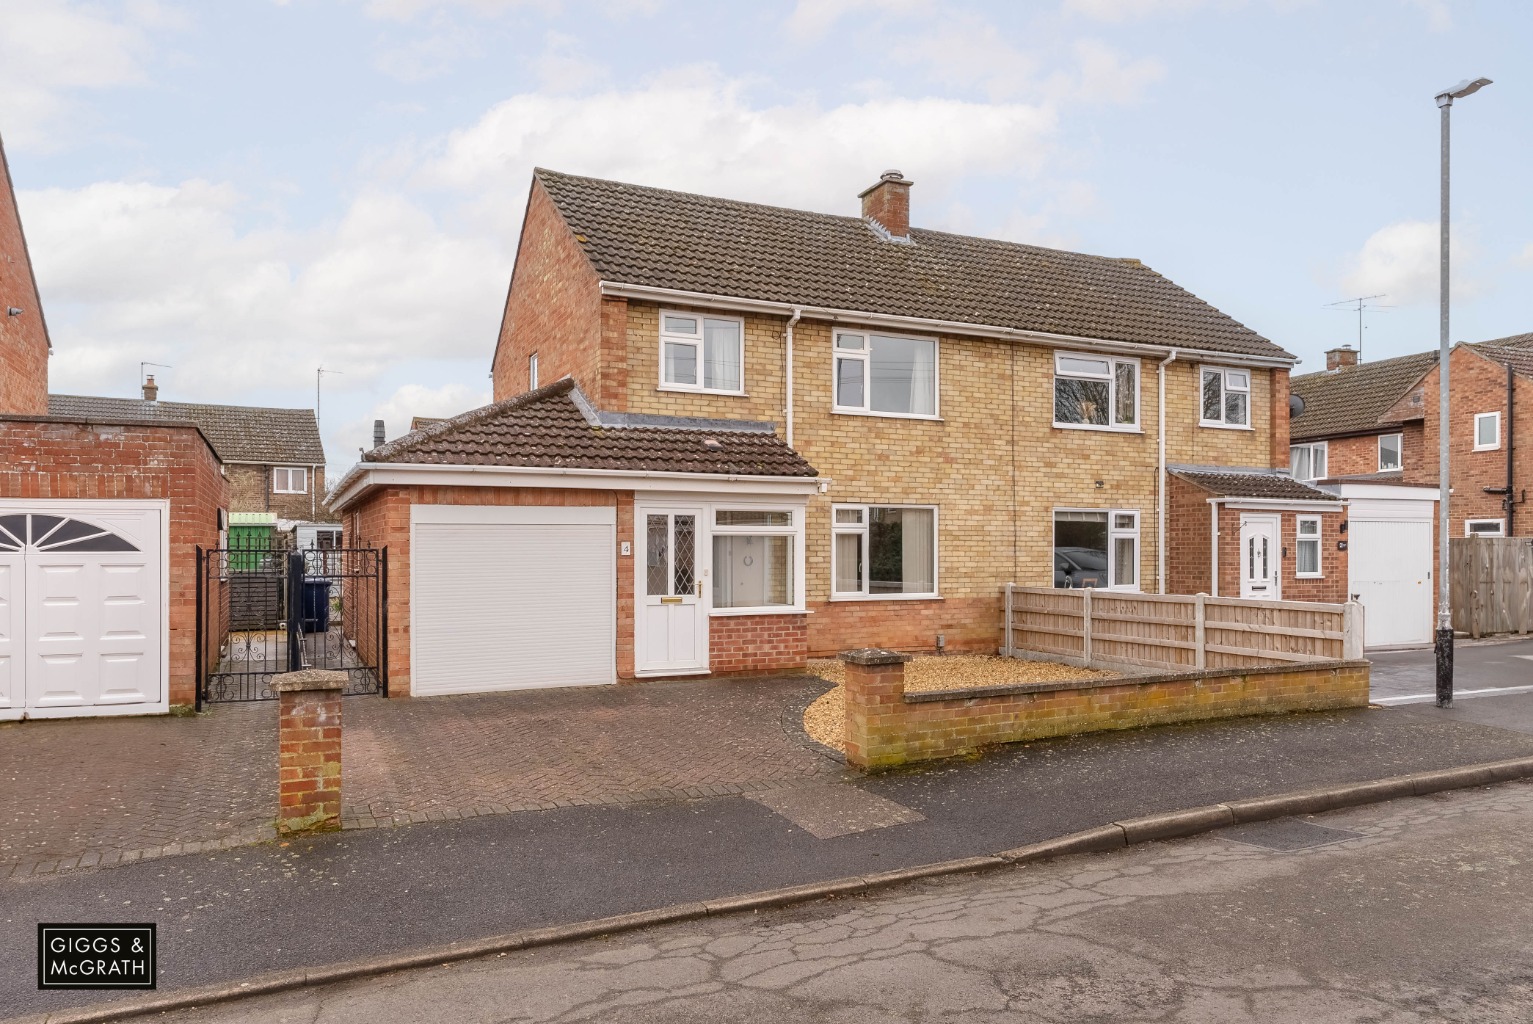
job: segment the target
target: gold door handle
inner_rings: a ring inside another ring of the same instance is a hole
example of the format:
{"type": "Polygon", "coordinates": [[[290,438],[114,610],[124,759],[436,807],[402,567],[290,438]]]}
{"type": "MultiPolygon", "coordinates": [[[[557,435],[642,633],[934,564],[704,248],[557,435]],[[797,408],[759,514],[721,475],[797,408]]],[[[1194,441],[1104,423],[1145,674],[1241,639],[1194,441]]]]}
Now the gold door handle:
{"type": "Polygon", "coordinates": [[[703,583],[700,579],[695,582],[696,589],[696,593],[699,598],[702,596],[703,588],[703,583]]]}

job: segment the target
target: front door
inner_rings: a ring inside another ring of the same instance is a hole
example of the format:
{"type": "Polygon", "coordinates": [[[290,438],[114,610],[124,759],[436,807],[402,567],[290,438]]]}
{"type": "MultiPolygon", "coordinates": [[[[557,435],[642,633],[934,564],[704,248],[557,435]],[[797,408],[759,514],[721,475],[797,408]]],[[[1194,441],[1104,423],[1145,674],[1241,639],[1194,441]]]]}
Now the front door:
{"type": "Polygon", "coordinates": [[[700,541],[701,509],[692,508],[640,509],[635,518],[640,533],[639,542],[643,552],[642,572],[637,574],[636,672],[647,675],[706,671],[708,667],[707,620],[700,541]]]}
{"type": "Polygon", "coordinates": [[[1242,517],[1240,531],[1241,599],[1280,599],[1280,556],[1278,524],[1277,517],[1242,517]]]}

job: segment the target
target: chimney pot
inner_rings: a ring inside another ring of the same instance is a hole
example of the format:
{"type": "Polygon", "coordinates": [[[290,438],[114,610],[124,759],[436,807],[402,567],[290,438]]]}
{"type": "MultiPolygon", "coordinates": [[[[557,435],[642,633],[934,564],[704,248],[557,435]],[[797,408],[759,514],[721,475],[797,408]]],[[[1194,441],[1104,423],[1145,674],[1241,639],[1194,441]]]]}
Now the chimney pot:
{"type": "Polygon", "coordinates": [[[376,419],[374,423],[373,434],[373,448],[381,447],[385,442],[385,422],[381,419],[376,419]]]}
{"type": "Polygon", "coordinates": [[[1359,353],[1348,344],[1326,351],[1326,371],[1333,371],[1343,367],[1357,366],[1359,353]]]}
{"type": "Polygon", "coordinates": [[[152,374],[147,376],[143,384],[142,389],[143,399],[147,401],[157,401],[158,387],[152,374]]]}
{"type": "Polygon", "coordinates": [[[859,194],[862,204],[862,218],[877,225],[895,239],[908,240],[910,227],[909,192],[913,182],[904,178],[900,171],[891,169],[882,173],[877,183],[859,194]]]}

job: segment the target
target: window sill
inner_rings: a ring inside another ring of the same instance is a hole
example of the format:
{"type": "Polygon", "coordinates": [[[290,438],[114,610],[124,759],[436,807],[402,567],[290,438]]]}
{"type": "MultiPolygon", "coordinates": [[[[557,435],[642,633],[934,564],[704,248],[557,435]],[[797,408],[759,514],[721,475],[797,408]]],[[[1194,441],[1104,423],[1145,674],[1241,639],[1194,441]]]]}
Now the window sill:
{"type": "Polygon", "coordinates": [[[1138,426],[1120,426],[1055,422],[1051,425],[1056,429],[1092,431],[1125,434],[1145,434],[1144,430],[1138,426]]]}
{"type": "Polygon", "coordinates": [[[1502,447],[1498,444],[1490,446],[1474,446],[1471,451],[1473,452],[1499,451],[1502,447]]]}
{"type": "Polygon", "coordinates": [[[839,415],[926,421],[941,422],[943,418],[939,415],[917,414],[906,414],[833,407],[831,411],[833,415],[839,415]]]}
{"type": "Polygon", "coordinates": [[[806,608],[771,607],[761,607],[759,608],[742,608],[711,609],[708,613],[710,618],[716,617],[771,616],[786,616],[811,614],[806,608]]]}
{"type": "Polygon", "coordinates": [[[308,491],[292,491],[274,490],[271,494],[278,495],[306,495],[308,491]]]}
{"type": "Polygon", "coordinates": [[[944,598],[939,594],[837,594],[833,594],[828,598],[832,602],[904,601],[940,601],[944,598]]]}
{"type": "Polygon", "coordinates": [[[1214,429],[1254,431],[1254,426],[1249,424],[1242,425],[1238,424],[1228,424],[1220,422],[1199,420],[1199,427],[1214,429]]]}
{"type": "Polygon", "coordinates": [[[1295,580],[1308,580],[1323,579],[1325,578],[1323,574],[1317,574],[1295,573],[1295,580]]]}
{"type": "Polygon", "coordinates": [[[667,384],[662,383],[657,387],[656,391],[688,394],[709,395],[731,397],[748,397],[748,392],[742,390],[732,391],[667,384]]]}

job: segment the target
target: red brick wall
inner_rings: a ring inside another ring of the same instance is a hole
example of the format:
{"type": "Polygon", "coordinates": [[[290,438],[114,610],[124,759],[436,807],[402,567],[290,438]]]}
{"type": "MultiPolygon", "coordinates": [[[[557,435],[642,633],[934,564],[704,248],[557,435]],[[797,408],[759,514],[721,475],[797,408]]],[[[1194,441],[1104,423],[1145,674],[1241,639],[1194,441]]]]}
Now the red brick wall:
{"type": "MultiPolygon", "coordinates": [[[[1327,444],[1327,476],[1334,477],[1375,473],[1379,471],[1378,462],[1378,445],[1379,433],[1361,436],[1330,439],[1327,444]]],[[[1398,433],[1392,430],[1380,433],[1398,433]]]]}
{"type": "Polygon", "coordinates": [[[1178,477],[1167,474],[1167,594],[1212,593],[1212,516],[1208,500],[1210,493],[1178,477]]]}
{"type": "Polygon", "coordinates": [[[714,616],[709,621],[710,670],[712,675],[797,670],[805,667],[808,637],[807,616],[802,614],[774,615],[714,616]]]}
{"type": "MultiPolygon", "coordinates": [[[[1003,607],[1003,583],[997,582],[994,596],[952,598],[929,600],[809,601],[807,607],[813,612],[808,623],[808,656],[824,658],[855,647],[878,647],[910,653],[930,653],[936,651],[936,636],[943,633],[948,653],[995,653],[1000,647],[1003,607]]],[[[808,541],[812,552],[817,540],[812,534],[808,541]]],[[[818,539],[821,545],[828,545],[829,537],[818,539]]]]}
{"type": "MultiPolygon", "coordinates": [[[[1280,516],[1281,578],[1281,600],[1344,603],[1348,598],[1348,569],[1347,552],[1337,550],[1337,541],[1344,539],[1339,526],[1345,518],[1345,512],[1318,513],[1283,511],[1272,513],[1280,516]],[[1321,517],[1321,578],[1300,578],[1296,576],[1297,555],[1295,543],[1298,515],[1317,515],[1321,517]]],[[[1221,505],[1219,513],[1220,532],[1219,545],[1219,596],[1240,598],[1240,558],[1239,541],[1241,516],[1268,514],[1261,511],[1234,509],[1221,505]]]]}
{"type": "Polygon", "coordinates": [[[1285,369],[1273,369],[1271,373],[1271,400],[1269,409],[1270,427],[1270,468],[1286,468],[1289,464],[1290,414],[1289,410],[1290,372],[1285,369]]]}
{"type": "Polygon", "coordinates": [[[273,465],[233,464],[226,467],[231,489],[230,512],[270,512],[282,519],[325,522],[333,521],[334,517],[324,504],[325,472],[322,466],[309,469],[309,492],[300,494],[276,493],[273,489],[273,465]]]}
{"type": "Polygon", "coordinates": [[[47,415],[48,347],[46,327],[35,283],[3,148],[0,148],[0,414],[47,415]],[[24,313],[14,317],[5,314],[8,307],[20,308],[24,313]]]}
{"type": "Polygon", "coordinates": [[[522,393],[528,389],[528,355],[538,352],[540,385],[550,383],[567,375],[573,376],[589,396],[601,395],[600,372],[604,314],[595,271],[543,186],[533,180],[492,369],[494,399],[498,401],[522,393]]]}
{"type": "Polygon", "coordinates": [[[218,547],[218,508],[227,508],[228,492],[219,461],[194,427],[89,425],[68,422],[0,419],[0,452],[5,452],[5,465],[0,470],[0,498],[169,499],[170,505],[169,540],[169,703],[190,705],[195,697],[196,547],[218,547]]]}

